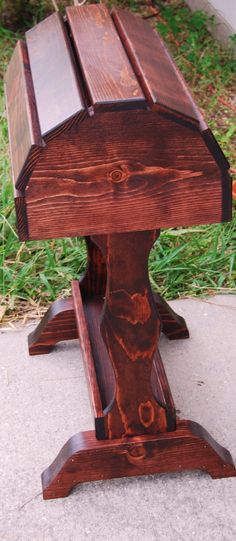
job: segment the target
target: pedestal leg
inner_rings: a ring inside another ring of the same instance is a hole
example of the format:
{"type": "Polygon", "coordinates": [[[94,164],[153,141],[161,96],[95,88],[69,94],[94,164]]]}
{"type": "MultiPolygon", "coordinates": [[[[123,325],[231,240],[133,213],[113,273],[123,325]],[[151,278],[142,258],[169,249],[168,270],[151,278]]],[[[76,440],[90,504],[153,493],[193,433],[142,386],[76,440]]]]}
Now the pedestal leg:
{"type": "Polygon", "coordinates": [[[114,371],[116,384],[114,399],[107,413],[107,434],[109,438],[116,438],[142,434],[154,434],[169,430],[166,410],[163,404],[154,397],[151,381],[153,362],[159,339],[161,324],[151,290],[148,274],[148,258],[150,250],[156,238],[156,231],[143,231],[132,233],[112,234],[101,236],[94,236],[93,239],[102,251],[107,264],[107,282],[105,300],[100,327],[101,334],[106,345],[114,371]]]}
{"type": "Polygon", "coordinates": [[[88,377],[93,398],[98,397],[94,407],[103,426],[103,439],[97,439],[94,431],[80,433],[72,437],[65,445],[54,462],[42,475],[43,495],[45,499],[67,496],[72,488],[81,482],[108,479],[118,477],[159,473],[198,469],[208,473],[213,478],[236,476],[236,470],[229,452],[214,441],[203,427],[191,421],[175,421],[175,413],[173,405],[169,399],[170,393],[157,347],[160,333],[161,325],[148,277],[148,255],[155,237],[154,231],[98,236],[93,238],[103,253],[107,269],[105,300],[104,306],[104,289],[100,290],[95,297],[91,293],[91,280],[81,284],[82,295],[78,305],[78,282],[75,283],[73,289],[76,318],[85,355],[84,360],[88,362],[88,377]],[[105,353],[113,366],[115,382],[114,391],[104,407],[102,398],[107,395],[100,390],[105,389],[108,381],[110,389],[109,371],[104,363],[105,353]],[[156,377],[158,381],[155,394],[153,382],[156,377]],[[103,376],[97,376],[104,369],[103,376]]]}

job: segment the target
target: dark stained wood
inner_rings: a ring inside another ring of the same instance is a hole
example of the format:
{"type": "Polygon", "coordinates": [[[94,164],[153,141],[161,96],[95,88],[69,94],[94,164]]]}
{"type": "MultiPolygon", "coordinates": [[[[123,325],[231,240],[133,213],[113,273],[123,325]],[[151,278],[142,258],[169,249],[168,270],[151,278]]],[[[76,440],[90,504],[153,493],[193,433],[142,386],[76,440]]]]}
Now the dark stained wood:
{"type": "Polygon", "coordinates": [[[21,241],[25,241],[29,239],[28,227],[27,216],[26,201],[24,196],[21,191],[15,190],[14,191],[14,200],[15,204],[16,216],[17,230],[19,238],[21,241]]]}
{"type": "Polygon", "coordinates": [[[145,435],[132,438],[124,438],[115,440],[97,441],[94,431],[82,432],[74,435],[64,446],[53,463],[42,473],[43,499],[48,499],[66,497],[74,487],[82,482],[109,479],[127,476],[137,476],[157,473],[180,472],[187,470],[200,470],[207,473],[214,479],[236,476],[236,470],[229,452],[217,443],[201,425],[191,421],[178,421],[176,431],[154,435],[145,435]]]}
{"type": "Polygon", "coordinates": [[[222,219],[221,217],[222,222],[226,222],[232,220],[233,205],[232,182],[232,178],[228,171],[224,171],[226,172],[222,172],[222,219]]]}
{"type": "Polygon", "coordinates": [[[26,45],[22,41],[18,41],[15,49],[5,77],[5,87],[7,111],[10,148],[13,182],[18,189],[23,189],[27,182],[43,146],[43,143],[40,132],[30,69],[26,45]]]}
{"type": "Polygon", "coordinates": [[[116,235],[93,236],[93,240],[102,251],[107,263],[107,284],[104,308],[101,316],[100,331],[107,349],[114,372],[116,385],[114,396],[111,392],[112,404],[108,409],[108,438],[116,438],[147,433],[165,432],[168,428],[165,408],[156,401],[152,393],[151,380],[153,361],[160,333],[160,322],[151,291],[148,275],[148,255],[156,236],[156,231],[139,232],[116,235]]]}
{"type": "Polygon", "coordinates": [[[96,4],[92,5],[87,5],[82,8],[75,7],[68,7],[66,11],[81,69],[84,77],[84,81],[89,95],[90,105],[94,106],[95,110],[141,108],[146,106],[145,98],[127,57],[114,26],[107,7],[101,4],[96,4]]]}
{"type": "Polygon", "coordinates": [[[154,355],[152,368],[151,375],[151,386],[153,394],[157,401],[165,410],[166,414],[167,426],[167,430],[171,431],[176,429],[176,411],[174,402],[168,380],[165,371],[162,359],[158,348],[157,348],[154,355]]]}
{"type": "Polygon", "coordinates": [[[84,275],[80,281],[80,286],[82,297],[93,297],[98,295],[104,297],[106,288],[107,274],[106,267],[106,263],[105,259],[103,255],[96,244],[92,241],[91,237],[86,237],[87,255],[87,267],[86,271],[84,275]]]}
{"type": "Polygon", "coordinates": [[[185,84],[176,67],[171,57],[158,34],[150,26],[148,22],[139,17],[135,16],[129,12],[119,9],[112,10],[113,19],[118,30],[133,67],[150,106],[155,109],[161,106],[181,114],[198,125],[199,119],[197,113],[185,84]]]}
{"type": "Polygon", "coordinates": [[[128,111],[122,112],[97,114],[81,123],[79,131],[73,129],[69,132],[48,143],[43,155],[38,161],[28,186],[27,197],[27,210],[30,239],[53,238],[64,236],[73,236],[171,227],[220,222],[222,217],[222,173],[197,130],[178,125],[156,113],[148,111],[128,111]]]}
{"type": "Polygon", "coordinates": [[[50,307],[41,321],[33,332],[28,336],[29,352],[30,355],[37,355],[49,353],[51,352],[56,343],[66,340],[70,340],[78,338],[78,332],[75,319],[74,306],[72,298],[66,299],[57,299],[50,307]]]}
{"type": "Polygon", "coordinates": [[[103,411],[102,406],[97,380],[91,348],[86,322],[84,314],[82,300],[78,281],[72,281],[72,291],[73,299],[78,335],[80,338],[80,342],[83,355],[85,372],[88,384],[89,394],[91,401],[92,408],[95,416],[95,424],[97,418],[101,418],[103,415],[103,411]]]}
{"type": "MultiPolygon", "coordinates": [[[[99,389],[104,415],[104,419],[97,427],[97,420],[95,419],[96,438],[100,439],[108,436],[108,425],[107,412],[111,409],[115,395],[116,385],[114,372],[108,352],[100,332],[100,323],[104,300],[98,296],[94,298],[85,298],[83,304],[83,308],[87,326],[90,342],[93,362],[95,367],[96,377],[99,389]]],[[[175,408],[161,358],[157,350],[154,355],[152,371],[150,380],[153,394],[158,403],[166,410],[167,421],[168,429],[172,431],[175,427],[175,408]]],[[[83,353],[86,358],[86,349],[83,353]]]]}
{"type": "MultiPolygon", "coordinates": [[[[115,396],[116,384],[114,372],[108,351],[101,335],[100,328],[100,322],[101,320],[104,302],[104,297],[98,296],[84,298],[83,306],[89,337],[96,374],[102,405],[103,411],[108,410],[112,405],[115,396]]],[[[107,438],[107,422],[104,420],[104,430],[107,438]]],[[[86,356],[86,351],[84,353],[86,356]]]]}
{"type": "Polygon", "coordinates": [[[229,453],[217,444],[201,426],[189,421],[177,421],[174,403],[158,347],[161,329],[170,339],[185,338],[189,336],[185,321],[174,312],[161,297],[152,293],[148,275],[148,258],[150,250],[161,228],[220,222],[231,218],[231,182],[228,170],[229,164],[214,139],[174,63],[160,39],[144,21],[120,10],[113,11],[113,20],[107,8],[99,4],[68,8],[66,24],[57,12],[26,33],[27,45],[18,42],[6,78],[6,90],[18,229],[21,240],[86,235],[88,255],[87,271],[80,281],[72,282],[73,299],[55,301],[29,339],[29,350],[32,355],[48,353],[58,341],[79,337],[95,420],[95,431],[78,434],[68,441],[53,464],[43,473],[43,493],[45,498],[64,497],[76,483],[92,480],[196,468],[208,472],[213,478],[235,476],[236,471],[229,453]]]}
{"type": "Polygon", "coordinates": [[[61,17],[58,13],[54,13],[30,30],[26,32],[26,38],[29,55],[31,71],[35,93],[41,131],[42,137],[60,126],[61,131],[72,124],[70,123],[75,121],[75,117],[79,118],[84,116],[85,107],[82,95],[79,86],[70,44],[61,17]]]}
{"type": "Polygon", "coordinates": [[[202,131],[202,135],[206,144],[212,155],[215,159],[220,168],[223,172],[227,171],[230,167],[230,165],[227,159],[212,132],[208,127],[202,131]]]}
{"type": "MultiPolygon", "coordinates": [[[[78,332],[76,324],[74,305],[72,297],[56,300],[49,308],[47,312],[34,331],[28,336],[29,350],[29,355],[38,355],[50,353],[55,345],[60,341],[71,340],[78,338],[78,332]]],[[[91,345],[94,352],[92,357],[96,358],[96,352],[102,349],[103,344],[103,359],[108,358],[107,351],[103,342],[100,337],[99,324],[103,303],[103,295],[100,291],[93,292],[97,296],[95,300],[89,287],[92,283],[99,288],[99,283],[96,278],[89,277],[87,283],[86,274],[80,283],[81,294],[85,297],[83,306],[85,312],[88,329],[91,327],[90,336],[91,345]],[[96,338],[101,343],[97,347],[96,338]]],[[[188,338],[187,326],[182,323],[183,318],[177,315],[159,295],[154,294],[154,298],[162,324],[162,332],[171,340],[175,339],[188,338]]],[[[109,385],[103,385],[103,379],[107,378],[110,369],[110,378],[114,373],[109,362],[109,367],[100,381],[101,395],[105,396],[105,390],[109,390],[109,385]]],[[[158,378],[154,377],[153,390],[155,397],[161,401],[161,388],[158,384],[158,378]]],[[[168,401],[163,394],[162,397],[164,403],[168,408],[168,401]]],[[[109,404],[111,399],[111,394],[109,399],[106,395],[106,400],[105,404],[109,404]]],[[[101,251],[93,245],[93,253],[101,251]]],[[[26,240],[22,233],[21,240],[26,240]]],[[[154,359],[154,365],[156,362],[156,353],[154,359]]]]}
{"type": "Polygon", "coordinates": [[[154,300],[158,309],[158,313],[162,323],[162,331],[167,337],[170,340],[189,338],[189,332],[185,321],[183,317],[178,315],[160,295],[154,292],[154,300]]]}

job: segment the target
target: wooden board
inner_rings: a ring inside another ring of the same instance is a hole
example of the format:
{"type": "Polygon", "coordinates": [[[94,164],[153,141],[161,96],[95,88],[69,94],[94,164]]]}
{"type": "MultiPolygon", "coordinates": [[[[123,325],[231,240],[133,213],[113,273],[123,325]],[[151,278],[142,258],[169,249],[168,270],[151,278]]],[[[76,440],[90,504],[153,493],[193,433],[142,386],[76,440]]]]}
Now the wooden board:
{"type": "Polygon", "coordinates": [[[63,21],[58,13],[54,13],[46,19],[38,24],[26,33],[26,38],[35,93],[40,125],[42,136],[44,136],[59,126],[63,129],[64,127],[69,125],[84,113],[85,107],[82,95],[79,86],[70,44],[65,30],[63,21]]]}
{"type": "Polygon", "coordinates": [[[16,187],[20,189],[26,185],[30,174],[43,146],[43,142],[41,137],[37,112],[36,107],[27,51],[25,43],[18,41],[6,74],[5,81],[5,85],[7,109],[11,161],[13,181],[16,187]]]}
{"type": "Polygon", "coordinates": [[[121,112],[96,114],[82,123],[78,134],[74,131],[50,142],[44,152],[44,157],[39,160],[29,183],[27,193],[27,210],[30,239],[51,238],[150,229],[219,222],[223,219],[230,219],[231,211],[225,203],[230,200],[230,193],[224,200],[223,189],[230,187],[230,181],[226,178],[222,181],[221,171],[215,162],[198,131],[181,126],[162,117],[157,113],[145,111],[121,112]]]}
{"type": "Polygon", "coordinates": [[[127,11],[119,9],[112,11],[113,19],[130,59],[132,65],[148,101],[152,108],[155,109],[161,106],[174,111],[192,120],[193,122],[198,123],[199,117],[197,109],[172,59],[159,36],[149,24],[140,17],[134,15],[127,11]]]}
{"type": "Polygon", "coordinates": [[[114,440],[98,441],[93,431],[82,432],[75,435],[66,443],[52,464],[42,474],[43,495],[44,499],[67,497],[73,487],[82,482],[101,480],[134,475],[148,475],[156,473],[175,472],[196,469],[208,473],[213,479],[236,476],[236,470],[231,456],[228,450],[219,445],[202,426],[195,422],[182,420],[178,422],[175,431],[154,435],[145,435],[132,438],[123,438],[114,440]]]}
{"type": "Polygon", "coordinates": [[[91,105],[97,110],[106,110],[109,108],[115,109],[120,108],[124,109],[146,107],[145,98],[130,64],[107,8],[105,5],[95,5],[86,5],[81,8],[77,7],[69,7],[66,11],[80,65],[84,78],[84,82],[87,88],[91,105]]]}
{"type": "Polygon", "coordinates": [[[85,319],[79,283],[78,281],[72,281],[72,292],[75,315],[76,322],[78,331],[78,335],[80,338],[80,342],[83,355],[85,372],[88,386],[89,394],[93,411],[95,418],[95,423],[97,418],[102,418],[103,412],[101,400],[97,380],[95,369],[88,332],[86,321],[85,319]]]}

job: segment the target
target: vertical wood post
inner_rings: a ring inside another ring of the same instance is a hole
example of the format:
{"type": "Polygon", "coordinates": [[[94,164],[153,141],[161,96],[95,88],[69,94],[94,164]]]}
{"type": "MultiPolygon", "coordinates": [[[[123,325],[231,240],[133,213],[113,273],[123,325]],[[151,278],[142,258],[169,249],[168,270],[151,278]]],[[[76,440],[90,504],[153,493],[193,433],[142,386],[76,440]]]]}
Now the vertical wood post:
{"type": "Polygon", "coordinates": [[[164,408],[155,399],[151,385],[151,376],[153,360],[160,334],[160,321],[151,290],[148,274],[148,258],[150,250],[157,235],[156,231],[144,231],[144,232],[96,236],[92,237],[103,253],[107,266],[107,283],[104,307],[101,319],[101,333],[107,348],[114,370],[116,381],[116,390],[113,403],[108,412],[107,421],[108,437],[113,438],[166,431],[167,427],[166,413],[164,408]]]}

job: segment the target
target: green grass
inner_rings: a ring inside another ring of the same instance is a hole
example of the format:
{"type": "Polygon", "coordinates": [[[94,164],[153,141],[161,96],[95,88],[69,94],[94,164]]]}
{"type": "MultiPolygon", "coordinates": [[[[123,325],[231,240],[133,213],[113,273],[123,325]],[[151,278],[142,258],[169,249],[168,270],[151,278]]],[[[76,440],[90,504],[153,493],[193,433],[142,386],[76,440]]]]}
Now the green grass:
{"type": "MultiPolygon", "coordinates": [[[[20,243],[17,238],[15,223],[15,214],[9,168],[7,130],[3,93],[3,85],[1,81],[0,92],[1,117],[0,122],[0,173],[1,177],[0,254],[0,278],[2,286],[0,317],[5,312],[5,320],[20,316],[30,303],[44,305],[53,300],[61,293],[66,296],[69,292],[71,279],[79,277],[86,264],[86,252],[84,242],[80,239],[67,239],[48,241],[20,243]]],[[[235,154],[236,125],[234,108],[236,107],[234,92],[235,82],[235,61],[230,48],[224,48],[215,41],[208,32],[207,24],[214,24],[201,12],[190,13],[187,7],[182,3],[171,1],[166,3],[160,8],[158,18],[152,20],[167,43],[177,63],[189,84],[199,106],[205,113],[206,118],[230,161],[233,168],[236,169],[235,154]]],[[[236,292],[236,214],[232,223],[223,225],[215,225],[163,231],[150,256],[149,266],[152,285],[169,299],[181,296],[192,296],[222,292],[236,292]]],[[[0,27],[0,75],[2,76],[16,40],[16,35],[0,27]]],[[[129,5],[133,10],[137,10],[138,2],[122,0],[121,5],[129,5]]]]}

